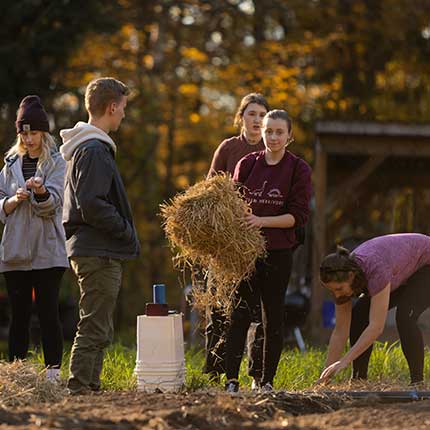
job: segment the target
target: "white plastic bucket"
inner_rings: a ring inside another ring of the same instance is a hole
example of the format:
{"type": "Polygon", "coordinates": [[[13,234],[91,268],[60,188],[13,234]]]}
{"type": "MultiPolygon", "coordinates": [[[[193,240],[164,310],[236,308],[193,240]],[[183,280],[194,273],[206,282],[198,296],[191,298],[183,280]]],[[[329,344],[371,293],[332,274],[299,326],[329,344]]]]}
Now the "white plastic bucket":
{"type": "Polygon", "coordinates": [[[171,392],[180,390],[185,381],[185,372],[184,345],[181,314],[174,314],[166,316],[149,316],[143,315],[137,317],[137,351],[135,373],[137,377],[137,389],[151,392],[158,390],[171,392]]]}

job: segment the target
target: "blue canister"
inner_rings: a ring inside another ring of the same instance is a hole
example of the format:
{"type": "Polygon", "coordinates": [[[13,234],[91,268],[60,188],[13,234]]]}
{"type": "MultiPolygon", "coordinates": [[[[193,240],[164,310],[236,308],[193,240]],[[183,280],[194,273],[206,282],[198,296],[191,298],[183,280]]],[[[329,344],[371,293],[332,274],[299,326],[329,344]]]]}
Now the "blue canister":
{"type": "Polygon", "coordinates": [[[323,303],[322,307],[322,311],[323,327],[326,328],[332,328],[334,327],[336,323],[335,304],[332,300],[324,300],[323,303]]]}
{"type": "Polygon", "coordinates": [[[166,304],[166,289],[165,284],[154,284],[153,287],[153,303],[160,304],[166,304]]]}

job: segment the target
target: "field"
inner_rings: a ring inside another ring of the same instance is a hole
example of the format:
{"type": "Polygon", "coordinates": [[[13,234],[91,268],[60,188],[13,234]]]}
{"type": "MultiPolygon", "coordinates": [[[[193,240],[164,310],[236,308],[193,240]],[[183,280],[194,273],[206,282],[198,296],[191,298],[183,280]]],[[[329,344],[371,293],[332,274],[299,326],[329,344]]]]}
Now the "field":
{"type": "MultiPolygon", "coordinates": [[[[328,387],[318,387],[312,386],[323,364],[325,352],[313,349],[304,354],[295,350],[284,352],[275,383],[276,392],[270,393],[255,393],[250,391],[245,364],[242,368],[241,379],[243,389],[239,395],[233,396],[224,393],[221,386],[210,382],[201,372],[203,356],[199,351],[187,352],[187,379],[184,391],[177,394],[148,394],[136,391],[133,373],[135,355],[134,351],[117,344],[110,349],[107,355],[102,379],[103,391],[94,395],[69,397],[61,387],[49,393],[44,383],[39,383],[39,393],[28,385],[32,371],[38,381],[43,380],[40,355],[34,354],[27,363],[23,363],[21,371],[13,373],[7,363],[0,364],[0,429],[152,429],[156,430],[179,429],[339,429],[430,429],[430,401],[382,404],[373,399],[353,401],[336,394],[336,390],[408,390],[407,367],[399,345],[378,344],[372,357],[369,383],[350,385],[347,371],[328,387]],[[16,381],[19,387],[11,394],[6,388],[16,381]],[[24,370],[30,375],[25,379],[24,370]]],[[[426,380],[428,379],[429,363],[427,350],[426,369],[426,380]]],[[[68,376],[65,364],[63,377],[68,376]]]]}

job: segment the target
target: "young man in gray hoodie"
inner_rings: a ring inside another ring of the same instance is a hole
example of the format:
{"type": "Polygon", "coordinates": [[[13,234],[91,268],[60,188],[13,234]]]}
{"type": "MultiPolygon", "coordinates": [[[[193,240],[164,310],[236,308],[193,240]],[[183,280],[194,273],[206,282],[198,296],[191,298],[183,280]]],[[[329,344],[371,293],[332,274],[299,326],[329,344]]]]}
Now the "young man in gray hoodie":
{"type": "Polygon", "coordinates": [[[67,162],[63,215],[63,223],[66,234],[66,246],[72,269],[77,276],[80,289],[80,319],[71,352],[69,385],[69,394],[81,394],[91,390],[96,391],[100,389],[100,377],[105,349],[111,343],[113,336],[113,314],[121,283],[123,261],[137,257],[140,251],[140,247],[125,189],[115,162],[116,146],[109,133],[118,129],[124,116],[127,102],[128,88],[121,82],[112,78],[98,78],[87,85],[85,96],[85,104],[89,117],[88,123],[78,122],[74,128],[62,130],[60,134],[63,140],[61,154],[67,162]]]}

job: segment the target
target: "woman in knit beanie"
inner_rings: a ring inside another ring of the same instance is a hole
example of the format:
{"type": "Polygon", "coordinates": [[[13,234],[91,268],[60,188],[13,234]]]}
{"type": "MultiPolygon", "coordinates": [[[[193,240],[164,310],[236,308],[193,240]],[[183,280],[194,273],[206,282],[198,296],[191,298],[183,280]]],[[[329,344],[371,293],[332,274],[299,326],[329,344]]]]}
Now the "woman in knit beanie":
{"type": "Polygon", "coordinates": [[[29,330],[33,301],[35,302],[40,323],[43,350],[48,379],[55,380],[59,378],[63,347],[62,333],[58,310],[58,302],[60,282],[68,262],[65,249],[65,238],[62,221],[63,188],[65,169],[65,162],[58,152],[55,142],[49,132],[49,123],[47,115],[38,96],[30,95],[22,100],[18,109],[16,122],[17,140],[6,153],[5,164],[0,173],[0,220],[5,225],[0,247],[0,272],[4,274],[12,315],[9,333],[9,360],[23,359],[27,356],[29,344],[29,330]]]}

